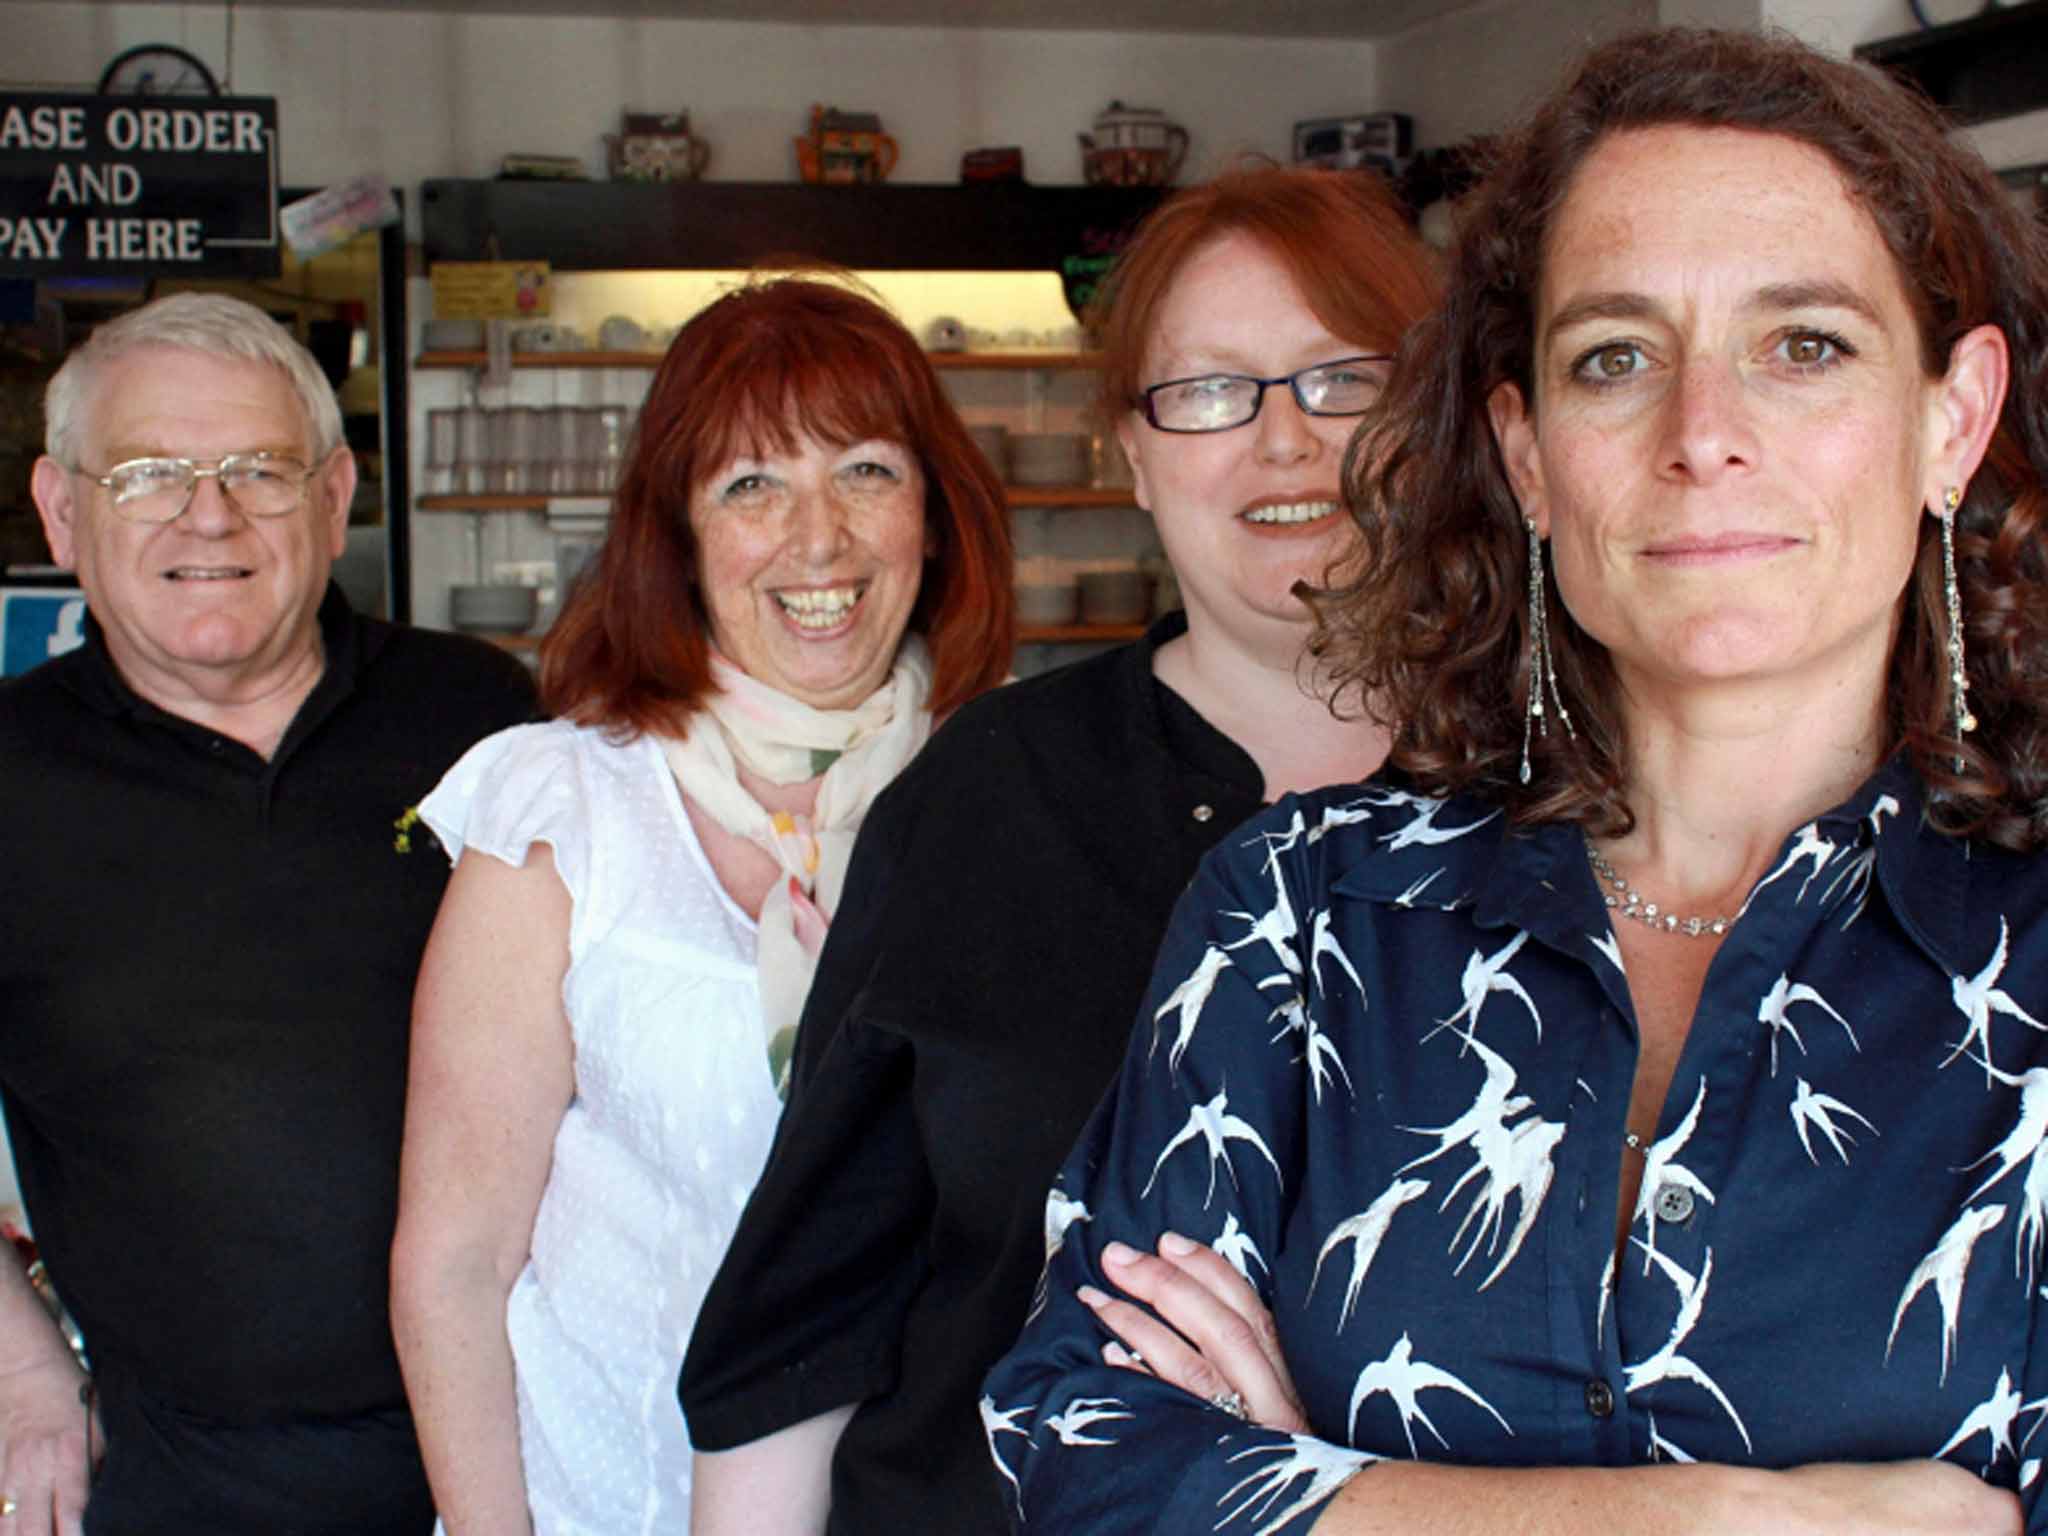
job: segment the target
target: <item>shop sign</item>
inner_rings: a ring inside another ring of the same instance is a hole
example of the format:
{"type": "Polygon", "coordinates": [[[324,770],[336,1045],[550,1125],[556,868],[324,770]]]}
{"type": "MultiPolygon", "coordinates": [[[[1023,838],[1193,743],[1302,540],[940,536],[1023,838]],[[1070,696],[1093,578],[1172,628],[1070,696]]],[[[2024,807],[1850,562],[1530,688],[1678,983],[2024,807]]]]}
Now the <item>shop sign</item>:
{"type": "Polygon", "coordinates": [[[0,276],[276,276],[281,270],[278,235],[276,101],[269,97],[166,97],[0,93],[0,276]]]}
{"type": "Polygon", "coordinates": [[[14,676],[83,645],[86,599],[80,591],[51,588],[0,589],[0,676],[14,676]]]}

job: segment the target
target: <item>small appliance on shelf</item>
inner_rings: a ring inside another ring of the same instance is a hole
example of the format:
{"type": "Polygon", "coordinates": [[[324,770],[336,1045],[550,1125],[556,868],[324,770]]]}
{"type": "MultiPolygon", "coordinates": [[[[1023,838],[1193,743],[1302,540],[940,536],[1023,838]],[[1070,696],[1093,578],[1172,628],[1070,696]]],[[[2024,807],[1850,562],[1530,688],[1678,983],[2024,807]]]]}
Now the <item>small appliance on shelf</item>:
{"type": "Polygon", "coordinates": [[[1372,168],[1390,180],[1399,179],[1412,157],[1412,120],[1403,113],[1386,112],[1348,117],[1305,120],[1293,125],[1293,162],[1333,169],[1372,168]]]}

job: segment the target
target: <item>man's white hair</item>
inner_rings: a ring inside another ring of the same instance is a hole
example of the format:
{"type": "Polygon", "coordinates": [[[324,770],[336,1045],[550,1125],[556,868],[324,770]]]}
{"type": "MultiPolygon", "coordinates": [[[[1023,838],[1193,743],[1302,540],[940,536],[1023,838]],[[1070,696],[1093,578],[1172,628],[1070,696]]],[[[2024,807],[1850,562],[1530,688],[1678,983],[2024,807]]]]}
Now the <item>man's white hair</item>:
{"type": "Polygon", "coordinates": [[[85,343],[69,354],[48,386],[45,401],[47,454],[70,469],[81,469],[86,424],[81,420],[101,369],[114,360],[142,347],[172,348],[227,360],[263,363],[277,368],[300,400],[311,430],[314,463],[322,462],[342,440],[342,420],[334,392],[312,355],[292,334],[252,304],[222,294],[188,292],[160,298],[96,328],[85,343]]]}

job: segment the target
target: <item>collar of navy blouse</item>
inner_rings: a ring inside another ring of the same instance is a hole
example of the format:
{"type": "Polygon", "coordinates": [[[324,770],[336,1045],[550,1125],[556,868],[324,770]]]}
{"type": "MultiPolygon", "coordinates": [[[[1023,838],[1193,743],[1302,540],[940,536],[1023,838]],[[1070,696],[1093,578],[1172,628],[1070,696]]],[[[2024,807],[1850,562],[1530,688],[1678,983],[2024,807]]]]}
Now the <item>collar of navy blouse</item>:
{"type": "MultiPolygon", "coordinates": [[[[1457,839],[1397,848],[1401,815],[1375,808],[1368,854],[1362,855],[1333,882],[1333,894],[1396,907],[1470,908],[1474,925],[1488,929],[1524,929],[1549,946],[1577,954],[1586,935],[1605,935],[1611,923],[1578,826],[1553,823],[1512,829],[1499,814],[1457,839]]],[[[1924,822],[1924,792],[1905,760],[1894,757],[1844,802],[1788,838],[1773,869],[1793,858],[1805,835],[1831,845],[1825,862],[1833,879],[1835,862],[1876,849],[1872,899],[1882,899],[1911,940],[1950,976],[1968,974],[1966,943],[1973,870],[1983,876],[2015,856],[1977,848],[1936,831],[1924,822]]],[[[1457,798],[1445,804],[1432,820],[1445,829],[1476,823],[1492,809],[1477,799],[1457,798]]]]}

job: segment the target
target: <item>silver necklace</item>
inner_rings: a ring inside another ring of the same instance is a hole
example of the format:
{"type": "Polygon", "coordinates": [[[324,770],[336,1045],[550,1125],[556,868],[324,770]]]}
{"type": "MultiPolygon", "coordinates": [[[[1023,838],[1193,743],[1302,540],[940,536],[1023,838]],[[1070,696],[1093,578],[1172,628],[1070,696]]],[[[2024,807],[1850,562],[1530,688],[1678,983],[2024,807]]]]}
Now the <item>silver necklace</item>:
{"type": "Polygon", "coordinates": [[[1734,919],[1726,917],[1681,917],[1674,913],[1661,912],[1657,903],[1647,901],[1613,866],[1597,849],[1588,837],[1586,845],[1589,860],[1596,873],[1612,887],[1617,894],[1602,894],[1608,908],[1661,932],[1680,934],[1690,937],[1725,934],[1734,919]]]}

